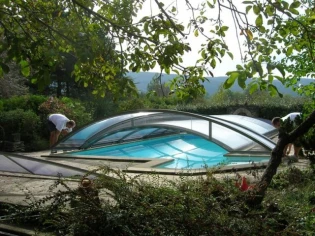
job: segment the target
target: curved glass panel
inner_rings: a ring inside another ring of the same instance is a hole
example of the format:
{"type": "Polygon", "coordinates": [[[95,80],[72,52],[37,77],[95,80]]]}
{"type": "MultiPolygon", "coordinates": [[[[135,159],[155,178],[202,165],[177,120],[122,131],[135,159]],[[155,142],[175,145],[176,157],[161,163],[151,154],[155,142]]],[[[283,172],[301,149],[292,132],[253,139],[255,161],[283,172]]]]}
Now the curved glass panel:
{"type": "Polygon", "coordinates": [[[151,133],[156,131],[159,129],[157,128],[147,128],[145,129],[139,129],[135,132],[131,134],[124,138],[124,140],[131,140],[143,138],[146,136],[146,137],[150,136],[151,133]]]}
{"type": "Polygon", "coordinates": [[[134,129],[129,130],[119,131],[108,135],[98,141],[95,145],[100,145],[108,143],[113,143],[118,142],[124,138],[122,137],[124,137],[129,134],[134,132],[134,129]]]}
{"type": "Polygon", "coordinates": [[[177,133],[179,132],[171,129],[167,129],[158,127],[152,128],[153,127],[148,128],[144,127],[139,127],[137,128],[132,128],[128,130],[125,130],[119,131],[106,135],[91,146],[91,147],[95,147],[103,145],[115,143],[119,143],[136,140],[153,137],[167,135],[177,133]]]}
{"type": "MultiPolygon", "coordinates": [[[[262,146],[267,150],[269,149],[270,150],[274,148],[275,144],[273,141],[266,137],[260,134],[242,127],[238,125],[225,122],[222,121],[220,125],[226,125],[225,128],[228,128],[232,130],[230,130],[225,132],[225,135],[222,135],[222,127],[219,129],[213,131],[213,136],[214,138],[221,137],[223,142],[229,144],[232,150],[240,150],[245,148],[247,149],[251,147],[256,143],[257,143],[262,146]],[[241,137],[239,135],[245,136],[247,141],[245,141],[245,138],[241,138],[241,140],[237,139],[241,137]],[[238,135],[234,133],[231,137],[232,131],[233,128],[233,131],[238,133],[238,135]]],[[[214,130],[216,126],[214,125],[214,130]]]]}
{"type": "Polygon", "coordinates": [[[235,124],[244,125],[242,126],[246,127],[251,130],[261,134],[267,134],[273,131],[275,131],[277,134],[277,130],[272,126],[271,121],[267,120],[253,118],[251,117],[236,115],[211,115],[211,117],[213,117],[221,119],[232,122],[235,124]]]}
{"type": "Polygon", "coordinates": [[[84,128],[58,144],[56,148],[73,147],[72,145],[75,141],[75,147],[83,149],[111,143],[140,139],[144,137],[148,137],[159,134],[160,128],[160,134],[184,132],[195,134],[212,141],[231,151],[247,150],[259,145],[259,149],[264,150],[272,149],[275,145],[273,141],[263,135],[274,129],[272,126],[264,122],[253,118],[234,115],[205,116],[176,111],[168,111],[162,110],[151,112],[138,112],[130,114],[126,114],[104,120],[93,124],[84,128]]]}
{"type": "Polygon", "coordinates": [[[223,146],[224,145],[228,146],[229,150],[231,150],[235,151],[240,150],[254,146],[254,142],[250,139],[230,129],[217,124],[213,124],[212,129],[213,134],[212,139],[218,142],[223,146]]]}
{"type": "Polygon", "coordinates": [[[59,143],[56,146],[57,150],[59,147],[60,149],[65,148],[80,148],[86,141],[87,140],[95,135],[101,131],[122,121],[130,119],[136,117],[141,116],[145,116],[149,114],[152,114],[152,112],[139,112],[137,113],[120,115],[97,122],[87,126],[67,137],[59,143]]]}

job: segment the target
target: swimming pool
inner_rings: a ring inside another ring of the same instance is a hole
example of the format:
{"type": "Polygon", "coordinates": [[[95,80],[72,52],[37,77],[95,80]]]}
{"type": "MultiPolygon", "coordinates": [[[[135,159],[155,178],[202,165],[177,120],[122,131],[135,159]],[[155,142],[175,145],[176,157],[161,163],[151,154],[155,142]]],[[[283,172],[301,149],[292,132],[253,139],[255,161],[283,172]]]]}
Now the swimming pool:
{"type": "Polygon", "coordinates": [[[225,156],[229,152],[216,144],[208,140],[198,136],[190,134],[182,134],[178,135],[175,135],[164,137],[127,143],[75,152],[70,153],[70,155],[79,156],[104,156],[104,158],[107,156],[121,158],[126,158],[135,159],[139,158],[158,159],[170,159],[170,161],[160,165],[154,166],[154,168],[169,169],[193,169],[218,166],[221,165],[234,165],[264,162],[268,161],[270,157],[248,156],[225,156]]]}

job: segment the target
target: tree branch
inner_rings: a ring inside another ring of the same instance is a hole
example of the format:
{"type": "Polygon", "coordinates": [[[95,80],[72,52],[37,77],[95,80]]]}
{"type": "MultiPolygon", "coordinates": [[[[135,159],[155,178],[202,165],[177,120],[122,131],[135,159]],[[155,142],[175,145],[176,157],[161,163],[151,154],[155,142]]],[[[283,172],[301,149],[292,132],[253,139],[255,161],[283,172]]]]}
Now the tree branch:
{"type": "Polygon", "coordinates": [[[299,137],[305,134],[315,123],[315,109],[308,118],[299,126],[289,134],[282,134],[279,139],[275,147],[272,151],[270,160],[264,172],[260,181],[253,190],[253,191],[249,193],[254,195],[254,197],[247,200],[247,203],[254,205],[260,205],[265,195],[267,189],[270,184],[273,177],[276,173],[278,168],[282,161],[283,151],[285,147],[288,143],[292,143],[294,141],[299,137]]]}
{"type": "Polygon", "coordinates": [[[143,39],[147,41],[149,41],[155,44],[158,44],[158,41],[155,41],[153,40],[142,36],[134,33],[134,32],[126,30],[123,26],[121,26],[106,18],[94,11],[86,7],[82,4],[75,0],[72,0],[73,3],[77,5],[81,8],[93,15],[100,19],[101,19],[106,22],[112,25],[112,26],[121,30],[129,35],[136,37],[134,38],[139,38],[143,39]]]}
{"type": "Polygon", "coordinates": [[[184,35],[181,30],[178,28],[174,22],[163,8],[158,1],[159,0],[154,0],[158,6],[159,8],[162,12],[167,18],[170,22],[176,32],[180,33],[183,36],[181,37],[185,37],[185,33],[184,35]]]}

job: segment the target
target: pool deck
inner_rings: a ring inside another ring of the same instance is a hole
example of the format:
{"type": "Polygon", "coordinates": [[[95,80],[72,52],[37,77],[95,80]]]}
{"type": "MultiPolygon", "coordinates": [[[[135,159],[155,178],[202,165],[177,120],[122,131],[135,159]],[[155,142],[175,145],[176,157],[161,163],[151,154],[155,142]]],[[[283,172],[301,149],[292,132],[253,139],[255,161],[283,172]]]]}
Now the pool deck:
{"type": "MultiPolygon", "coordinates": [[[[23,174],[4,172],[2,170],[0,181],[0,202],[5,202],[17,204],[26,204],[35,199],[39,199],[44,197],[51,193],[48,188],[58,179],[57,177],[33,175],[29,174],[23,174]]],[[[14,153],[43,160],[47,160],[52,162],[80,168],[90,171],[98,168],[101,166],[108,166],[113,169],[126,170],[140,164],[126,161],[98,160],[93,160],[66,158],[49,156],[50,151],[46,151],[27,153],[14,153]]],[[[236,179],[236,172],[242,176],[246,176],[249,182],[253,183],[257,181],[261,176],[263,174],[264,168],[256,169],[242,169],[240,170],[234,166],[234,171],[216,173],[212,173],[216,178],[221,179],[227,178],[236,179]]],[[[309,166],[307,159],[301,159],[297,162],[291,163],[290,165],[286,164],[282,164],[278,169],[280,171],[291,166],[295,166],[299,168],[304,169],[309,166]]],[[[180,173],[173,175],[156,173],[160,176],[169,180],[178,180],[180,173]]],[[[71,188],[78,188],[78,180],[69,179],[67,182],[71,188]]],[[[137,176],[140,174],[131,172],[126,174],[131,177],[137,176]]],[[[193,174],[190,178],[196,178],[199,176],[193,174]]],[[[144,173],[143,175],[147,179],[148,174],[144,173]]]]}

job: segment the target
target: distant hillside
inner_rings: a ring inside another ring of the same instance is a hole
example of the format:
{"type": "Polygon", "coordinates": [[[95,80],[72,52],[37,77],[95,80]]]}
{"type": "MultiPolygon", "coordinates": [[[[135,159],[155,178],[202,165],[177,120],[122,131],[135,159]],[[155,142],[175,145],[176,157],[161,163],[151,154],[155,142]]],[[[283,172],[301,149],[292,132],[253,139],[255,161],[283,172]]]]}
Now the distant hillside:
{"type": "MultiPolygon", "coordinates": [[[[127,75],[132,78],[133,78],[135,83],[137,87],[140,91],[145,92],[147,91],[147,86],[150,82],[152,79],[157,73],[153,72],[143,72],[137,73],[129,72],[127,75]]],[[[212,95],[217,92],[220,86],[224,83],[227,78],[228,77],[208,77],[209,81],[209,82],[204,83],[205,88],[208,94],[212,95]]],[[[297,94],[289,88],[284,87],[279,81],[274,81],[274,85],[278,88],[279,92],[283,94],[288,94],[293,96],[297,96],[297,94]]],[[[166,82],[174,78],[177,75],[173,74],[168,75],[163,73],[162,78],[162,82],[166,82]]],[[[236,92],[243,92],[242,88],[239,87],[237,83],[236,83],[231,87],[231,91],[236,92]]],[[[299,83],[303,85],[306,85],[315,80],[313,79],[301,79],[299,83]]]]}

